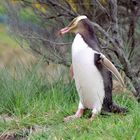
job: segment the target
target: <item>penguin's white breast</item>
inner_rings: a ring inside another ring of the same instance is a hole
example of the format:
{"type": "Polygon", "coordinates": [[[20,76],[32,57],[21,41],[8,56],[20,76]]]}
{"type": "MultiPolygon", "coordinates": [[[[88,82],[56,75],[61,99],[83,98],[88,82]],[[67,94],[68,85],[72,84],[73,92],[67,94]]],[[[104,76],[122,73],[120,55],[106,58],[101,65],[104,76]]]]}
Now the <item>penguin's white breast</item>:
{"type": "Polygon", "coordinates": [[[105,95],[104,87],[103,78],[100,72],[94,63],[94,54],[99,52],[97,52],[95,51],[89,47],[88,46],[85,42],[80,34],[77,34],[72,45],[72,62],[73,66],[74,76],[75,81],[77,90],[80,97],[80,99],[83,105],[87,108],[93,109],[93,107],[98,105],[99,103],[100,105],[103,103],[104,93],[105,95]]]}

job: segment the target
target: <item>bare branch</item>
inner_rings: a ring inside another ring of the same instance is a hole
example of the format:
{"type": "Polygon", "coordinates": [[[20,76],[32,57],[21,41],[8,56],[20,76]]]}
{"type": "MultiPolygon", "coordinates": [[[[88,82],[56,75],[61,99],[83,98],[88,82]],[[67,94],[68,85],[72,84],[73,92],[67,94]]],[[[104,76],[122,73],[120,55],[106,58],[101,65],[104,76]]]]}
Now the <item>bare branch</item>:
{"type": "Polygon", "coordinates": [[[109,41],[113,46],[116,46],[114,41],[112,37],[98,24],[94,22],[91,22],[93,26],[97,28],[109,41]]]}
{"type": "Polygon", "coordinates": [[[118,43],[118,47],[123,48],[123,41],[119,34],[119,30],[118,21],[117,13],[118,9],[117,4],[117,0],[110,0],[109,2],[110,6],[110,10],[111,22],[112,35],[114,40],[117,45],[118,43]]]}
{"type": "Polygon", "coordinates": [[[48,0],[49,3],[53,5],[51,6],[56,6],[61,9],[68,13],[70,16],[75,17],[79,15],[73,11],[72,11],[58,3],[56,1],[48,0]]]}

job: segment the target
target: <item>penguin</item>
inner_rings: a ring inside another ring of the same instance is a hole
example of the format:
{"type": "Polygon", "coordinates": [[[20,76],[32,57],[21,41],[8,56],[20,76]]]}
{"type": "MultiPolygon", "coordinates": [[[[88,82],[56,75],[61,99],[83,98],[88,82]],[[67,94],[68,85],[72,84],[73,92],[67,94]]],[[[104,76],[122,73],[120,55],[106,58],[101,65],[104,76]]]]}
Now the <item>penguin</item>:
{"type": "Polygon", "coordinates": [[[118,113],[122,112],[122,113],[126,112],[126,109],[118,106],[113,102],[112,97],[112,72],[115,76],[121,83],[124,87],[124,82],[120,74],[116,68],[109,59],[106,58],[104,54],[102,54],[99,45],[98,39],[95,34],[94,29],[89,19],[84,14],[73,19],[68,26],[60,30],[58,34],[63,35],[69,32],[74,33],[75,33],[75,37],[72,44],[72,61],[71,72],[75,81],[76,88],[79,96],[79,103],[77,111],[75,114],[64,118],[64,121],[68,121],[79,118],[83,115],[85,109],[90,109],[92,110],[92,114],[90,120],[94,120],[95,117],[99,114],[100,114],[102,109],[105,111],[110,112],[118,112],[118,113]]]}

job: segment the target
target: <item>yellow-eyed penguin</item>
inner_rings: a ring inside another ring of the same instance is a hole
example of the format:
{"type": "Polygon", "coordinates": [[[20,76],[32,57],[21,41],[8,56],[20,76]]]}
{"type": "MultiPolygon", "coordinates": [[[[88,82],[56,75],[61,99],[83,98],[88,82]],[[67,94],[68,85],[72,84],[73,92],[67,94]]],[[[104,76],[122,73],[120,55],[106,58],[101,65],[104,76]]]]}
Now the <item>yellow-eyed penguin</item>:
{"type": "Polygon", "coordinates": [[[76,113],[76,114],[67,117],[63,120],[68,121],[72,119],[79,118],[83,115],[83,113],[85,108],[92,109],[92,114],[91,121],[99,112],[100,114],[102,107],[105,111],[114,112],[125,112],[126,110],[114,104],[112,100],[112,77],[111,72],[116,76],[123,86],[125,84],[124,83],[121,77],[121,76],[115,67],[100,51],[100,50],[97,39],[90,21],[86,16],[82,15],[77,17],[66,27],[62,29],[58,32],[62,35],[68,32],[72,32],[76,34],[76,35],[72,44],[72,65],[71,70],[74,75],[74,78],[76,86],[80,99],[78,109],[76,113]]]}

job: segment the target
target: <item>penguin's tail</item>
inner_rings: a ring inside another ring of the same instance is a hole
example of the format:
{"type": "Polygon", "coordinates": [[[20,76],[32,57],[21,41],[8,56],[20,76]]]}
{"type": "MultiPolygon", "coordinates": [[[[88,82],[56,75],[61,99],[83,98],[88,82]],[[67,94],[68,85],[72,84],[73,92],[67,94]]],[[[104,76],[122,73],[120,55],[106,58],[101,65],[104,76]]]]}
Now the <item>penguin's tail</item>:
{"type": "Polygon", "coordinates": [[[128,111],[129,110],[123,107],[120,107],[120,106],[114,103],[112,103],[112,105],[110,107],[110,112],[115,113],[119,113],[126,114],[128,111]]]}

